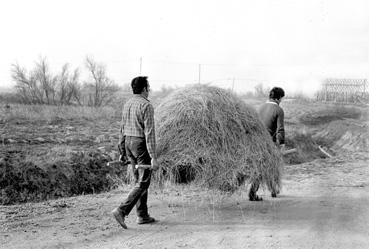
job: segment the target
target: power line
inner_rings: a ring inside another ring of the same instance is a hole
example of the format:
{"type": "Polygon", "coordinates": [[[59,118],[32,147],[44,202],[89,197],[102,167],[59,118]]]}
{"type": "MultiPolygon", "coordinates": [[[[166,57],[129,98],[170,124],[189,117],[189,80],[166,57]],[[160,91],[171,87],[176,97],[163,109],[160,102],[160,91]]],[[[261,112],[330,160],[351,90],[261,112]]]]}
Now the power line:
{"type": "MultiPolygon", "coordinates": [[[[145,57],[145,61],[148,62],[160,63],[167,64],[181,64],[194,65],[198,65],[199,63],[200,62],[192,61],[174,60],[157,59],[148,57],[145,57]]],[[[202,65],[209,66],[237,66],[237,64],[218,63],[200,63],[202,65]]],[[[133,59],[127,59],[123,60],[117,59],[115,60],[110,60],[110,62],[115,63],[125,62],[129,62],[133,63],[137,60],[133,59]]],[[[142,58],[144,57],[139,57],[142,58]]]]}
{"type": "Polygon", "coordinates": [[[138,75],[142,75],[142,57],[140,57],[140,74],[138,75]]]}
{"type": "Polygon", "coordinates": [[[201,84],[201,64],[199,64],[199,76],[198,83],[201,84]]]}

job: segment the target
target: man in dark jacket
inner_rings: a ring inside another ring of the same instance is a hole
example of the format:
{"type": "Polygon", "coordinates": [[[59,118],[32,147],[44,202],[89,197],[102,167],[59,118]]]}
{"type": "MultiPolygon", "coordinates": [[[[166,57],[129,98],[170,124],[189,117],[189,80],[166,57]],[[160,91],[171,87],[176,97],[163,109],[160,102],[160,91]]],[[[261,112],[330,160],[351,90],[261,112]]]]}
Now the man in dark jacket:
{"type": "MultiPolygon", "coordinates": [[[[279,148],[283,151],[285,147],[285,141],[284,118],[284,111],[279,105],[282,99],[285,95],[284,90],[279,87],[275,87],[270,90],[269,96],[269,100],[260,107],[259,112],[259,116],[262,122],[267,129],[273,140],[279,148]]],[[[260,201],[263,199],[256,194],[260,184],[261,183],[257,180],[252,183],[249,194],[249,200],[254,201],[260,201]]],[[[276,197],[277,193],[272,192],[272,197],[276,197]]]]}
{"type": "Polygon", "coordinates": [[[259,116],[261,120],[265,126],[272,137],[273,141],[279,146],[284,146],[285,141],[284,118],[284,111],[279,105],[281,101],[285,94],[283,89],[278,87],[274,87],[270,92],[269,96],[269,100],[260,107],[259,112],[259,116]]]}
{"type": "Polygon", "coordinates": [[[136,183],[134,187],[120,206],[114,209],[112,213],[116,220],[123,228],[127,229],[125,222],[125,218],[130,213],[134,206],[136,206],[137,220],[137,224],[143,224],[155,222],[154,218],[150,217],[147,206],[148,192],[151,176],[151,170],[158,169],[156,153],[155,127],[154,122],[154,109],[148,98],[150,86],[146,77],[137,77],[132,80],[131,85],[133,93],[133,97],[126,102],[123,108],[120,136],[121,141],[124,139],[125,148],[127,156],[131,164],[136,183]],[[147,169],[141,168],[135,169],[134,165],[151,164],[151,169],[147,169]]]}

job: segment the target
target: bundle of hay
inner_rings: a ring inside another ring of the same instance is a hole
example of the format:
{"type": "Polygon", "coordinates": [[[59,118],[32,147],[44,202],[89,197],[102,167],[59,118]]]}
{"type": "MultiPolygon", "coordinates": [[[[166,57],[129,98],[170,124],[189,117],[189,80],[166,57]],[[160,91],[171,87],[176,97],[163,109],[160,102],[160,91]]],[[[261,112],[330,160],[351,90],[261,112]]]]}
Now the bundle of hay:
{"type": "Polygon", "coordinates": [[[233,191],[246,180],[250,182],[257,179],[267,186],[269,190],[279,192],[281,185],[281,171],[282,159],[265,128],[259,120],[254,109],[248,106],[239,98],[230,92],[219,88],[202,85],[197,85],[178,89],[162,100],[155,110],[156,117],[157,147],[159,158],[159,162],[162,166],[165,175],[176,182],[184,182],[195,181],[208,187],[229,191],[233,191]]]}

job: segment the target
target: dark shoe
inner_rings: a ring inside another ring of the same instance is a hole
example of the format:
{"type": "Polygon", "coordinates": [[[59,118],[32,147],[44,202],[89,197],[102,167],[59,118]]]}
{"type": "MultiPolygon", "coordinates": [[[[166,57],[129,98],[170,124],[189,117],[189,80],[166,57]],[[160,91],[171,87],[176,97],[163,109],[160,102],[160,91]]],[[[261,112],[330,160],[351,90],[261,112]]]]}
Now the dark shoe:
{"type": "Polygon", "coordinates": [[[255,195],[255,196],[251,198],[250,196],[249,199],[251,201],[263,201],[263,198],[258,196],[259,195],[255,195]]]}
{"type": "Polygon", "coordinates": [[[144,224],[153,223],[157,221],[152,217],[148,216],[146,217],[138,217],[137,220],[137,224],[144,224]]]}
{"type": "Polygon", "coordinates": [[[252,192],[250,192],[249,195],[249,200],[252,201],[262,201],[263,200],[261,196],[260,198],[256,193],[252,192]]]}
{"type": "Polygon", "coordinates": [[[111,212],[118,223],[125,229],[127,229],[127,225],[125,223],[125,218],[121,211],[120,212],[119,208],[116,208],[111,212]]]}

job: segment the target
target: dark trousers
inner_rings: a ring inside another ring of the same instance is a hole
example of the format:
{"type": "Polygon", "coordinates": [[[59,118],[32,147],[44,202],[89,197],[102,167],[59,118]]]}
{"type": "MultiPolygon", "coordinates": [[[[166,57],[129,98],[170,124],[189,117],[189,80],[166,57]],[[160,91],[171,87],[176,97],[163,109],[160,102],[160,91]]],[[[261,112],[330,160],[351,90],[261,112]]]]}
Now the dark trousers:
{"type": "Polygon", "coordinates": [[[259,179],[255,179],[252,183],[249,191],[249,198],[253,199],[254,198],[256,197],[256,193],[258,190],[260,185],[260,181],[259,179]]]}
{"type": "Polygon", "coordinates": [[[123,215],[127,216],[131,211],[136,204],[136,211],[138,217],[146,217],[149,215],[147,205],[148,193],[148,189],[150,184],[151,176],[151,169],[135,169],[133,165],[142,164],[151,164],[151,159],[149,155],[147,150],[145,138],[137,137],[133,137],[127,136],[125,139],[125,147],[127,155],[132,167],[135,183],[134,187],[129,193],[127,197],[121,204],[119,207],[123,215]]]}

